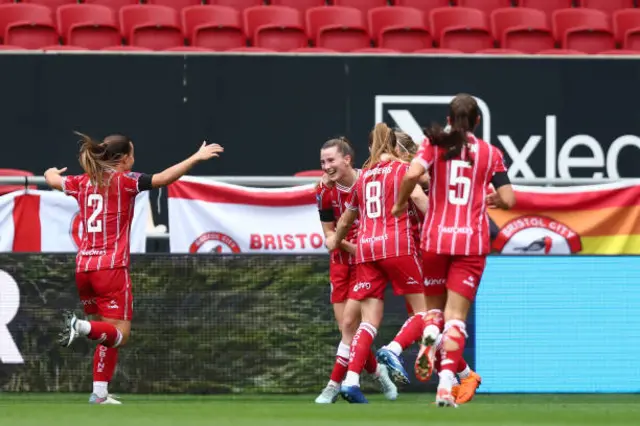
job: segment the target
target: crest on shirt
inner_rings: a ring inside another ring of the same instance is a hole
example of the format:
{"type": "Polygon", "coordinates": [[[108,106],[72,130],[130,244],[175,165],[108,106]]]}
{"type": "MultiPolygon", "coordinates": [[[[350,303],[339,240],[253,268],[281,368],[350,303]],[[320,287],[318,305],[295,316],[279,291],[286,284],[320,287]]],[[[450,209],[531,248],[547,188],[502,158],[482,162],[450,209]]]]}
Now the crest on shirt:
{"type": "Polygon", "coordinates": [[[515,218],[505,224],[500,230],[493,244],[494,249],[504,254],[549,255],[573,254],[582,251],[582,246],[579,234],[565,224],[545,216],[529,215],[515,218]]]}
{"type": "Polygon", "coordinates": [[[228,235],[218,232],[208,232],[199,236],[191,245],[189,249],[189,253],[240,253],[241,251],[240,246],[228,235]]]}

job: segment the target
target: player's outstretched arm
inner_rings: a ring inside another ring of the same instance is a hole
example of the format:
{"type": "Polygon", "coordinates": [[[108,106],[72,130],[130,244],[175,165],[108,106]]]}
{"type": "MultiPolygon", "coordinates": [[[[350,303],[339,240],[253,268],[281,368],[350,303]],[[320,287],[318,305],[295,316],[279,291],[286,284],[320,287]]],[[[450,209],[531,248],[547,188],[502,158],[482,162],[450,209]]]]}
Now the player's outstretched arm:
{"type": "Polygon", "coordinates": [[[152,187],[157,188],[166,186],[174,182],[184,175],[197,163],[217,157],[224,151],[223,147],[217,144],[208,144],[205,141],[197,152],[185,160],[175,165],[170,167],[163,171],[152,176],[152,187]]]}
{"type": "Polygon", "coordinates": [[[358,216],[358,211],[349,209],[342,214],[337,224],[335,233],[329,237],[326,241],[327,248],[331,251],[339,247],[341,243],[346,236],[349,230],[357,218],[358,216]]]}
{"type": "Polygon", "coordinates": [[[53,189],[62,190],[62,181],[63,177],[61,176],[67,169],[66,167],[59,169],[54,167],[46,170],[44,174],[45,180],[48,185],[53,189]]]}
{"type": "Polygon", "coordinates": [[[415,189],[420,177],[424,174],[425,170],[424,166],[420,162],[413,160],[402,181],[396,202],[393,207],[392,212],[393,216],[399,217],[407,208],[409,198],[415,189]]]}
{"type": "Polygon", "coordinates": [[[489,208],[496,208],[505,210],[509,210],[514,206],[516,201],[515,192],[514,192],[511,184],[507,184],[497,188],[496,191],[486,196],[486,203],[489,208]]]}

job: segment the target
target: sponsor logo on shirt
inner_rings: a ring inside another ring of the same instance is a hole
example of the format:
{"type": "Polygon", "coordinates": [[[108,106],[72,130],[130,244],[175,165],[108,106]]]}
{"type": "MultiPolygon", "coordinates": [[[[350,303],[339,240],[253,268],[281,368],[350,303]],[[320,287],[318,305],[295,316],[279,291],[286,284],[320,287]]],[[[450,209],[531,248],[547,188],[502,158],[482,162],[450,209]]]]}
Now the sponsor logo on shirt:
{"type": "Polygon", "coordinates": [[[374,237],[362,237],[361,239],[361,243],[364,244],[368,244],[378,242],[386,241],[388,238],[387,233],[383,235],[374,237]]]}
{"type": "Polygon", "coordinates": [[[100,249],[101,250],[95,249],[91,249],[87,250],[84,250],[80,251],[81,256],[101,256],[106,255],[106,250],[100,249]]]}
{"type": "Polygon", "coordinates": [[[443,234],[459,234],[472,235],[474,230],[470,227],[450,227],[439,225],[438,228],[439,232],[443,234]]]}

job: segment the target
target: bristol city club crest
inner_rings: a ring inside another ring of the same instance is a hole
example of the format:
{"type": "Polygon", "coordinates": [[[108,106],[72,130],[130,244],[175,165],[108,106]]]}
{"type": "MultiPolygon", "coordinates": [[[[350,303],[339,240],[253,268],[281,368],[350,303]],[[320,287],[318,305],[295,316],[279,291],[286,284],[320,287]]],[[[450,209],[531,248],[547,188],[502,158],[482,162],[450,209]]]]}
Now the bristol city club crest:
{"type": "Polygon", "coordinates": [[[189,249],[189,253],[240,253],[241,251],[239,246],[232,238],[225,234],[218,232],[207,232],[198,237],[191,245],[189,249]]]}
{"type": "Polygon", "coordinates": [[[581,241],[579,235],[565,224],[545,216],[531,215],[516,218],[508,222],[502,227],[493,243],[493,249],[505,254],[544,255],[559,255],[576,253],[582,250],[581,241]]]}

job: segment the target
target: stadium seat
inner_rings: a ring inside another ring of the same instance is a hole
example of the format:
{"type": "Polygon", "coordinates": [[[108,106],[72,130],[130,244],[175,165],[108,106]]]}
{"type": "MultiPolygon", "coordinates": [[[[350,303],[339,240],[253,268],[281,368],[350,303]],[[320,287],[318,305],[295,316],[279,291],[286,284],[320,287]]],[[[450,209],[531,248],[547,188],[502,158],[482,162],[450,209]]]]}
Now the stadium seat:
{"type": "Polygon", "coordinates": [[[300,48],[294,49],[289,52],[293,53],[339,53],[336,51],[331,49],[315,47],[304,47],[300,48]]]}
{"type": "Polygon", "coordinates": [[[460,7],[474,8],[483,11],[486,15],[490,15],[492,11],[498,9],[503,8],[507,8],[512,6],[512,0],[457,0],[457,5],[460,7]]]}
{"type": "Polygon", "coordinates": [[[613,29],[616,40],[620,43],[624,42],[626,34],[631,30],[635,31],[640,29],[640,9],[623,9],[613,13],[613,29]]]}
{"type": "Polygon", "coordinates": [[[264,4],[263,0],[209,0],[205,3],[212,5],[232,7],[240,11],[250,7],[265,5],[264,4]]]}
{"type": "Polygon", "coordinates": [[[479,54],[486,54],[505,55],[509,55],[514,54],[521,55],[525,53],[521,51],[512,49],[496,48],[492,48],[488,49],[485,49],[479,50],[474,53],[479,54]]]}
{"type": "Polygon", "coordinates": [[[624,49],[629,50],[640,50],[640,28],[634,28],[636,29],[631,29],[626,32],[623,41],[622,45],[624,49]]]}
{"type": "Polygon", "coordinates": [[[310,38],[315,41],[315,46],[329,48],[337,51],[348,52],[357,49],[371,47],[369,36],[365,28],[365,22],[363,14],[357,9],[345,7],[334,6],[330,7],[320,7],[307,10],[307,30],[310,38]]]}
{"type": "Polygon", "coordinates": [[[411,7],[420,10],[427,16],[431,10],[436,8],[449,7],[451,3],[450,4],[450,0],[396,0],[392,3],[396,6],[411,7]]]}
{"type": "Polygon", "coordinates": [[[5,44],[13,45],[23,47],[29,49],[36,49],[46,46],[57,44],[59,39],[52,17],[51,9],[45,6],[32,4],[4,4],[0,5],[0,34],[3,38],[5,44]]]}
{"type": "MultiPolygon", "coordinates": [[[[34,176],[32,172],[22,170],[14,169],[0,169],[0,176],[16,176],[21,177],[34,176]]],[[[0,185],[0,196],[11,192],[25,189],[25,185],[0,185]]],[[[27,187],[30,189],[37,189],[37,186],[31,185],[27,187]]]]}
{"type": "Polygon", "coordinates": [[[492,33],[494,37],[499,43],[502,48],[518,50],[527,53],[534,53],[542,50],[554,48],[554,39],[550,28],[548,24],[547,16],[540,10],[524,8],[504,8],[495,10],[491,14],[492,33]]]}
{"type": "Polygon", "coordinates": [[[301,171],[294,174],[294,177],[321,177],[325,173],[321,170],[304,170],[306,171],[301,171]]]}
{"type": "Polygon", "coordinates": [[[166,49],[164,49],[164,51],[175,52],[213,52],[214,50],[201,47],[191,46],[175,46],[177,47],[173,47],[166,49]]]}
{"type": "Polygon", "coordinates": [[[122,7],[132,5],[139,4],[139,0],[83,0],[82,3],[87,4],[100,5],[105,6],[110,8],[116,12],[116,17],[118,12],[122,7]]]}
{"type": "Polygon", "coordinates": [[[381,54],[386,54],[390,53],[394,54],[398,54],[402,53],[401,51],[393,49],[385,48],[380,48],[371,47],[367,48],[357,49],[350,52],[353,53],[360,53],[381,54]]]}
{"type": "Polygon", "coordinates": [[[482,11],[470,8],[455,7],[453,8],[440,8],[432,10],[430,14],[431,27],[433,36],[439,45],[439,47],[460,50],[466,53],[472,53],[478,50],[486,49],[494,47],[487,23],[487,17],[482,11]]]}
{"type": "Polygon", "coordinates": [[[10,45],[6,45],[0,44],[0,50],[27,50],[22,47],[10,45]]]}
{"type": "Polygon", "coordinates": [[[121,51],[142,52],[146,51],[150,52],[153,50],[151,49],[139,46],[119,45],[113,45],[115,46],[111,46],[100,49],[102,51],[121,51]]]}
{"type": "Polygon", "coordinates": [[[633,8],[635,7],[634,0],[578,0],[579,7],[592,9],[596,9],[605,13],[610,16],[616,11],[622,9],[633,8]]]}
{"type": "Polygon", "coordinates": [[[341,7],[348,7],[355,8],[361,11],[366,17],[366,14],[370,9],[387,6],[387,0],[333,0],[332,3],[333,5],[341,7]]]}
{"type": "Polygon", "coordinates": [[[457,54],[463,54],[463,52],[455,49],[433,48],[429,48],[425,49],[421,49],[413,52],[411,53],[420,54],[434,54],[438,55],[457,54]]]}
{"type": "Polygon", "coordinates": [[[298,10],[283,6],[257,6],[244,9],[243,13],[245,33],[254,46],[266,48],[281,51],[287,51],[296,48],[308,46],[308,40],[304,28],[304,22],[302,16],[298,10]]]}
{"type": "Polygon", "coordinates": [[[123,7],[119,11],[122,34],[130,45],[145,47],[155,50],[160,50],[177,46],[184,45],[184,39],[180,26],[177,12],[174,9],[162,6],[146,5],[132,5],[123,7]]]}
{"type": "Polygon", "coordinates": [[[404,52],[410,52],[432,46],[432,40],[424,21],[424,17],[420,10],[404,7],[383,7],[369,10],[368,15],[369,27],[372,38],[379,47],[392,49],[404,52]]]}
{"type": "Polygon", "coordinates": [[[57,44],[59,45],[54,45],[42,47],[41,49],[45,51],[87,51],[91,49],[89,49],[81,46],[67,45],[61,45],[57,44]]]}
{"type": "Polygon", "coordinates": [[[573,0],[518,0],[518,6],[520,7],[537,9],[542,11],[546,14],[549,19],[549,23],[551,21],[551,17],[554,11],[567,8],[571,8],[573,4],[573,0]]]}
{"type": "Polygon", "coordinates": [[[145,3],[148,4],[162,6],[170,7],[176,10],[179,14],[181,10],[186,7],[193,6],[202,5],[202,0],[146,0],[145,3]]]}
{"type": "Polygon", "coordinates": [[[191,45],[214,50],[225,50],[236,47],[242,47],[246,45],[246,39],[242,28],[242,24],[240,12],[233,8],[222,6],[199,5],[187,7],[182,10],[182,20],[184,32],[191,45]]]}
{"type": "Polygon", "coordinates": [[[325,0],[270,0],[269,4],[275,6],[284,6],[294,8],[298,10],[304,17],[307,10],[314,7],[319,7],[325,5],[325,0]]]}
{"type": "Polygon", "coordinates": [[[640,51],[638,50],[615,49],[614,49],[613,50],[609,50],[596,53],[599,55],[636,55],[640,56],[640,51]]]}
{"type": "Polygon", "coordinates": [[[609,18],[605,13],[597,10],[578,8],[557,10],[552,14],[553,29],[556,40],[561,42],[562,48],[582,51],[588,53],[595,53],[607,50],[615,49],[615,40],[609,24],[609,18]]]}
{"type": "Polygon", "coordinates": [[[584,52],[579,51],[571,49],[548,49],[538,52],[537,53],[537,54],[542,55],[586,55],[586,53],[584,52]]]}
{"type": "Polygon", "coordinates": [[[95,50],[98,50],[104,47],[115,45],[121,42],[121,37],[114,11],[108,7],[100,5],[78,4],[62,6],[58,8],[56,13],[58,26],[58,30],[65,44],[80,46],[95,50]]]}
{"type": "Polygon", "coordinates": [[[59,7],[65,5],[73,4],[77,4],[77,0],[21,0],[21,3],[26,3],[37,4],[42,5],[48,7],[54,11],[59,7]]]}
{"type": "Polygon", "coordinates": [[[242,46],[244,47],[239,47],[226,50],[228,52],[253,52],[260,53],[258,52],[271,53],[277,53],[277,51],[270,49],[260,47],[246,46],[242,46]]]}

